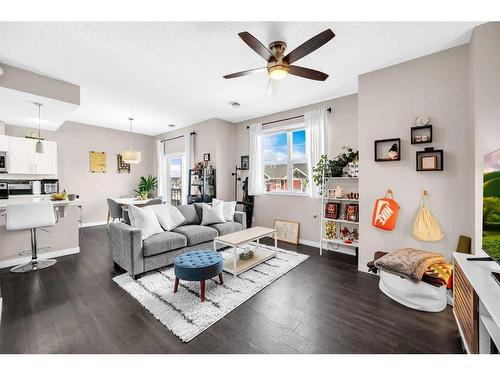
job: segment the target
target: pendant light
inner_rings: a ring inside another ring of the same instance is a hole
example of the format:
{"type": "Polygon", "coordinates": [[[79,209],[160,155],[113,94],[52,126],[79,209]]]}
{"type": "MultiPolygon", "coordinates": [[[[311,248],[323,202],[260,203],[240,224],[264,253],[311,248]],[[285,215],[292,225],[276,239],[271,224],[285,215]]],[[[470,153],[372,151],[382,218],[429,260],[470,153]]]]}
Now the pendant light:
{"type": "Polygon", "coordinates": [[[41,132],[40,113],[42,104],[40,103],[34,103],[38,108],[38,140],[35,146],[35,152],[38,153],[44,153],[44,148],[43,144],[41,140],[41,132]]]}
{"type": "Polygon", "coordinates": [[[139,164],[141,160],[141,154],[139,151],[133,150],[132,145],[132,139],[133,135],[132,130],[132,124],[133,118],[129,118],[130,124],[130,149],[122,152],[121,154],[123,162],[129,164],[139,164]]]}

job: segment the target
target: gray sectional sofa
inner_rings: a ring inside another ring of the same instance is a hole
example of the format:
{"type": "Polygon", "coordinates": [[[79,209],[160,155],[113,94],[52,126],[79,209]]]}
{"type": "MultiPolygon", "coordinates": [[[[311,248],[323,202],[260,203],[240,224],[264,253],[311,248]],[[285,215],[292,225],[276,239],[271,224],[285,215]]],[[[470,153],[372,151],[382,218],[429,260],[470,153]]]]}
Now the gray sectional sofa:
{"type": "Polygon", "coordinates": [[[135,279],[146,272],[173,264],[175,257],[190,250],[213,249],[213,239],[218,236],[246,229],[246,213],[235,211],[234,221],[204,226],[200,225],[202,216],[202,204],[193,205],[185,205],[177,207],[186,219],[182,224],[172,230],[153,235],[143,241],[141,237],[141,230],[130,226],[126,217],[124,222],[114,222],[109,225],[109,245],[112,259],[115,265],[127,270],[135,279]]]}

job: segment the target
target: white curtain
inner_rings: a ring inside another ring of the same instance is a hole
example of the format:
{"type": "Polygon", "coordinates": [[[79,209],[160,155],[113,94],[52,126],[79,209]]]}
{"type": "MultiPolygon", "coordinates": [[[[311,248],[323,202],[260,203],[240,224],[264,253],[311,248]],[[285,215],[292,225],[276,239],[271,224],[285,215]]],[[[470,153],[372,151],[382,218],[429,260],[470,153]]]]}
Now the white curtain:
{"type": "Polygon", "coordinates": [[[159,196],[163,197],[165,202],[169,197],[167,197],[167,183],[165,155],[164,147],[164,143],[159,140],[157,142],[157,170],[158,188],[157,188],[159,196]]]}
{"type": "Polygon", "coordinates": [[[304,118],[306,131],[306,153],[308,157],[308,178],[312,197],[317,198],[320,196],[320,188],[314,184],[312,177],[312,168],[315,167],[323,154],[327,154],[327,136],[326,132],[327,128],[327,108],[319,108],[304,114],[304,118]]]}
{"type": "Polygon", "coordinates": [[[193,168],[195,161],[195,140],[196,134],[193,132],[184,135],[185,147],[185,152],[183,173],[182,194],[182,200],[183,204],[187,204],[187,196],[190,192],[190,187],[188,186],[189,178],[189,169],[193,168]]]}
{"type": "Polygon", "coordinates": [[[249,173],[248,190],[250,195],[262,195],[264,192],[264,176],[263,153],[263,145],[262,124],[258,123],[249,126],[250,137],[249,168],[249,173]]]}

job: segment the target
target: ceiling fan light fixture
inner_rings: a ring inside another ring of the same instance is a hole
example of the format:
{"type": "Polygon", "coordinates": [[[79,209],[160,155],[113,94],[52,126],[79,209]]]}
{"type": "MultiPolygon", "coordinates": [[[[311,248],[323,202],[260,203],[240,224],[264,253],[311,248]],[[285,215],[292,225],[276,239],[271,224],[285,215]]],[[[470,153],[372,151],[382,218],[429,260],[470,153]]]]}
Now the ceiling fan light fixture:
{"type": "Polygon", "coordinates": [[[288,74],[288,68],[284,65],[276,65],[269,68],[269,77],[274,80],[280,80],[285,78],[288,74]]]}

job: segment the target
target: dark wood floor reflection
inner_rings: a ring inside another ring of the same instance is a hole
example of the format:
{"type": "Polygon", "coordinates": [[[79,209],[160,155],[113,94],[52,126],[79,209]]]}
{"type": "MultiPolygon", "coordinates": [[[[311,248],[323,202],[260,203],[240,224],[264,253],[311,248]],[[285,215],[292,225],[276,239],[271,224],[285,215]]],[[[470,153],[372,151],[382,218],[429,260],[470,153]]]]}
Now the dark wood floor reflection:
{"type": "Polygon", "coordinates": [[[336,254],[319,257],[317,249],[307,246],[279,245],[310,255],[309,259],[246,302],[189,343],[183,343],[128,294],[112,281],[115,274],[109,255],[106,229],[102,227],[84,228],[81,243],[81,254],[60,258],[54,267],[34,273],[24,274],[10,274],[7,269],[0,270],[0,281],[4,307],[0,329],[0,353],[457,353],[461,352],[456,325],[450,307],[441,313],[418,312],[404,307],[391,300],[378,290],[378,277],[358,271],[352,257],[336,254]]]}

